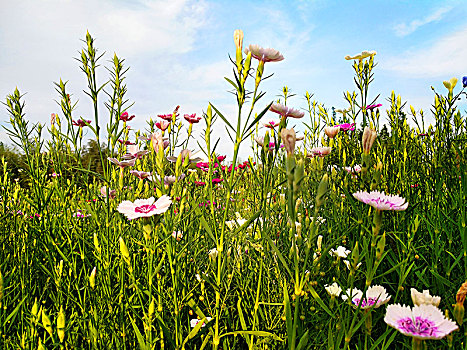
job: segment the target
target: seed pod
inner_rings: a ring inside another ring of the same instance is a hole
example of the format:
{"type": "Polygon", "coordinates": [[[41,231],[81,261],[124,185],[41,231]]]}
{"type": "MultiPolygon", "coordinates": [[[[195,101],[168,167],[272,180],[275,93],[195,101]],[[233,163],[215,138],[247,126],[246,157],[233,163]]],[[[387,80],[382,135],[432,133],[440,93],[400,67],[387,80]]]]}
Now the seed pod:
{"type": "Polygon", "coordinates": [[[57,332],[61,343],[63,342],[65,335],[65,314],[63,308],[64,307],[61,307],[57,318],[57,332]]]}
{"type": "Polygon", "coordinates": [[[52,338],[53,336],[53,331],[51,321],[47,314],[45,309],[42,309],[42,324],[45,329],[49,334],[52,338]]]}

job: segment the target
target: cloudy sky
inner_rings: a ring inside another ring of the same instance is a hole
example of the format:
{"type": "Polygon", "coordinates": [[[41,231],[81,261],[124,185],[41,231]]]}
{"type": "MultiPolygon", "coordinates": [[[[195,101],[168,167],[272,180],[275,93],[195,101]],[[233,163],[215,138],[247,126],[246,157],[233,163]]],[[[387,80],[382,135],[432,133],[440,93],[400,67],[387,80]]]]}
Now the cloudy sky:
{"type": "MultiPolygon", "coordinates": [[[[102,62],[105,66],[114,53],[123,58],[130,69],[127,76],[128,98],[136,103],[129,111],[137,116],[132,124],[134,128],[144,128],[146,120],[159,114],[170,113],[177,104],[181,106],[181,113],[202,113],[210,101],[229,117],[234,117],[235,98],[227,92],[230,87],[222,77],[232,77],[232,67],[227,55],[236,56],[232,33],[236,29],[244,29],[244,43],[276,48],[285,56],[284,62],[266,64],[265,74],[275,73],[262,87],[267,91],[263,105],[275,99],[286,84],[297,96],[290,100],[290,105],[298,108],[305,107],[304,95],[307,90],[328,107],[346,108],[343,91],[354,90],[352,64],[343,57],[367,50],[377,50],[375,80],[370,91],[371,96],[382,94],[378,102],[388,107],[387,99],[392,89],[417,109],[429,110],[433,97],[430,85],[443,92],[442,80],[467,75],[467,1],[394,1],[372,0],[359,1],[315,0],[281,1],[206,1],[176,0],[165,1],[149,0],[132,1],[114,0],[21,0],[17,1],[2,1],[2,20],[0,24],[0,95],[1,101],[17,87],[25,96],[27,119],[47,123],[52,112],[59,112],[53,82],[63,79],[79,103],[76,116],[92,119],[90,100],[81,92],[87,85],[76,60],[87,29],[96,39],[96,45],[105,55],[102,62]]],[[[0,124],[5,124],[9,115],[3,108],[0,112],[0,124]]],[[[102,67],[97,76],[102,83],[107,79],[107,72],[102,67]]],[[[7,135],[0,130],[0,141],[7,141],[7,135]]]]}

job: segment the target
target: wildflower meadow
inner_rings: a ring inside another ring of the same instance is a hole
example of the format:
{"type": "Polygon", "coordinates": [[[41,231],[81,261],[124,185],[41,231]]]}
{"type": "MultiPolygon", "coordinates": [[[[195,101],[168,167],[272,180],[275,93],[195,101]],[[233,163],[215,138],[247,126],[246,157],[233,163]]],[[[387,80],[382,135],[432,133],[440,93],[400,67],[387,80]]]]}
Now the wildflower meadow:
{"type": "Polygon", "coordinates": [[[74,113],[78,102],[64,80],[55,83],[58,106],[47,122],[32,124],[25,113],[26,96],[16,88],[3,101],[11,119],[5,128],[12,146],[2,146],[0,182],[0,349],[230,349],[467,349],[467,330],[464,324],[464,301],[467,294],[467,158],[465,113],[457,106],[466,99],[467,76],[445,80],[443,92],[433,89],[433,103],[430,111],[417,111],[394,92],[389,96],[379,96],[370,85],[378,77],[377,52],[368,50],[346,58],[356,89],[344,92],[340,110],[327,107],[305,91],[301,99],[284,86],[280,97],[262,89],[264,79],[273,79],[276,65],[287,65],[287,53],[255,45],[244,45],[244,32],[235,30],[233,44],[225,43],[226,60],[231,59],[233,73],[224,80],[237,106],[235,115],[221,111],[211,99],[202,112],[184,110],[182,101],[170,111],[155,111],[153,117],[133,115],[126,87],[127,61],[116,55],[103,55],[88,32],[77,60],[86,82],[91,108],[84,118],[74,113]],[[133,120],[147,119],[145,130],[133,130],[133,120]],[[213,130],[225,129],[225,138],[213,138],[213,130]],[[245,149],[251,156],[240,159],[245,149]]]}

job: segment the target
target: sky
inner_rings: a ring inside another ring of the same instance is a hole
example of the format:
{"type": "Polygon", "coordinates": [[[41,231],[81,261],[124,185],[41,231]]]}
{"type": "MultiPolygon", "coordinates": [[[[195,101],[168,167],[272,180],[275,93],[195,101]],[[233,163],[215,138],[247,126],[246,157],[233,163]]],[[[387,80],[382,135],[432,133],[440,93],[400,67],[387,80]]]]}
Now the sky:
{"type": "MultiPolygon", "coordinates": [[[[1,6],[4,15],[0,24],[0,101],[17,88],[25,95],[27,120],[48,124],[51,114],[60,112],[53,82],[65,80],[74,100],[79,100],[75,116],[93,120],[91,100],[81,91],[86,88],[86,81],[77,61],[87,29],[95,39],[96,46],[104,56],[101,64],[106,67],[115,52],[130,67],[126,80],[128,91],[127,96],[134,104],[128,112],[137,116],[131,123],[133,129],[144,129],[149,118],[157,119],[157,114],[171,113],[176,105],[180,105],[180,112],[201,115],[211,102],[228,118],[236,118],[236,102],[224,77],[233,78],[229,54],[235,58],[234,29],[244,30],[244,46],[254,44],[279,50],[285,58],[282,62],[266,63],[265,74],[275,74],[261,86],[267,93],[261,101],[259,110],[278,97],[284,85],[297,95],[288,101],[288,106],[303,108],[307,105],[304,98],[306,90],[315,95],[314,99],[328,107],[347,108],[342,92],[355,90],[351,61],[346,61],[343,56],[356,54],[364,50],[377,50],[374,82],[370,88],[370,97],[380,96],[377,102],[382,104],[383,120],[392,89],[417,110],[423,109],[427,116],[434,97],[431,86],[444,93],[443,80],[467,75],[467,1],[383,0],[345,1],[332,0],[258,1],[210,1],[174,0],[166,1],[80,0],[33,0],[11,1],[3,0],[1,6]]],[[[3,107],[0,111],[0,125],[8,126],[9,114],[3,107]]],[[[104,83],[109,76],[104,67],[99,67],[98,80],[104,83]]],[[[224,137],[219,119],[214,136],[224,137]]],[[[229,139],[218,151],[230,153],[229,139]]],[[[0,141],[9,143],[5,132],[0,129],[0,141]]],[[[203,130],[202,123],[194,127],[195,135],[203,130]]],[[[100,114],[106,115],[105,108],[101,105],[100,114]]]]}

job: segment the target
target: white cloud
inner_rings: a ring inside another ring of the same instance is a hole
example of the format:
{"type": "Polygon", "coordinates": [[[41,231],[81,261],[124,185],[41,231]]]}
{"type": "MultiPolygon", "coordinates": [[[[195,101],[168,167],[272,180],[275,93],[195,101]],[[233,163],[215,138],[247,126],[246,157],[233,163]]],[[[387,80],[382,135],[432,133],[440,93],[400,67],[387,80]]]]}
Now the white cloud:
{"type": "Polygon", "coordinates": [[[403,37],[408,35],[412,33],[422,26],[427,24],[441,20],[445,14],[451,11],[453,7],[449,6],[447,7],[443,7],[436,10],[430,14],[423,18],[413,20],[409,23],[400,23],[394,26],[394,30],[397,36],[403,37]]]}
{"type": "Polygon", "coordinates": [[[467,65],[465,59],[467,56],[467,27],[464,27],[451,34],[442,37],[431,46],[426,45],[424,48],[420,49],[406,51],[397,56],[389,57],[381,62],[381,68],[385,70],[394,72],[408,77],[425,78],[440,78],[447,79],[453,76],[460,76],[467,73],[467,65]]]}

